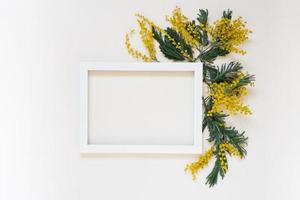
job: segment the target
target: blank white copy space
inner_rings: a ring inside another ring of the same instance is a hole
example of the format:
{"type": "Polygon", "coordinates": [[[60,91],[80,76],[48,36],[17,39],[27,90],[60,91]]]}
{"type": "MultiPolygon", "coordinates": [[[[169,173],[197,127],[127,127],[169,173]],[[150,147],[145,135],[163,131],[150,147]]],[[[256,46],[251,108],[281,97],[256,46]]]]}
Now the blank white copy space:
{"type": "Polygon", "coordinates": [[[88,79],[89,88],[88,103],[88,136],[89,144],[120,145],[192,145],[194,141],[193,137],[194,131],[194,113],[193,109],[194,101],[194,72],[182,72],[156,71],[155,72],[141,71],[128,72],[124,71],[90,71],[88,79]]]}

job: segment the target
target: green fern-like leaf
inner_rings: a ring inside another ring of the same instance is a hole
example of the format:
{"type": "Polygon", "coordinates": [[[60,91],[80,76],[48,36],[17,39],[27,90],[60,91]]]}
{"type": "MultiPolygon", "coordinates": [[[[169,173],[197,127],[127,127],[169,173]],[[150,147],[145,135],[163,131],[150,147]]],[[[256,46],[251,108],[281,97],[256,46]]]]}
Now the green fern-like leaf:
{"type": "Polygon", "coordinates": [[[216,77],[216,76],[218,72],[217,68],[214,66],[210,64],[205,64],[204,62],[203,67],[203,81],[207,83],[211,81],[212,78],[216,77]]]}
{"type": "Polygon", "coordinates": [[[254,75],[250,75],[248,74],[244,76],[239,82],[236,86],[235,88],[236,88],[248,85],[251,83],[253,83],[255,81],[255,77],[254,75]]]}
{"type": "Polygon", "coordinates": [[[174,30],[170,28],[168,28],[165,30],[170,37],[174,39],[174,41],[182,48],[178,49],[173,43],[173,42],[168,39],[168,37],[164,36],[153,28],[154,39],[159,43],[159,48],[166,58],[176,61],[179,61],[188,60],[193,57],[193,51],[191,46],[187,44],[180,34],[178,33],[174,30]],[[182,52],[186,52],[189,57],[190,58],[188,58],[182,54],[182,52]]]}
{"type": "Polygon", "coordinates": [[[207,10],[201,9],[199,9],[198,17],[197,18],[198,22],[202,25],[206,25],[206,24],[208,20],[208,10],[206,9],[207,10]]]}
{"type": "Polygon", "coordinates": [[[218,157],[218,149],[215,153],[216,160],[214,166],[214,167],[210,173],[206,178],[206,184],[208,184],[210,188],[211,187],[212,187],[217,184],[218,180],[218,178],[220,175],[223,180],[224,177],[226,172],[222,169],[221,164],[221,162],[218,157]]]}
{"type": "Polygon", "coordinates": [[[233,18],[232,17],[232,11],[228,9],[227,11],[223,11],[223,17],[229,19],[233,18]]]}
{"type": "Polygon", "coordinates": [[[214,83],[222,82],[226,81],[230,81],[234,78],[241,72],[242,68],[243,68],[241,64],[237,62],[231,62],[228,64],[222,64],[221,67],[217,67],[217,72],[214,77],[211,77],[211,82],[214,83]]]}
{"type": "Polygon", "coordinates": [[[244,131],[240,133],[240,132],[233,127],[223,128],[223,133],[226,139],[227,140],[238,149],[243,158],[247,153],[245,146],[247,146],[247,142],[248,138],[246,136],[245,138],[245,133],[244,131]]]}
{"type": "Polygon", "coordinates": [[[161,33],[157,31],[153,28],[154,39],[159,43],[159,47],[161,51],[164,55],[167,58],[176,61],[181,61],[185,60],[184,56],[182,55],[181,54],[179,50],[167,39],[163,37],[161,33]]]}
{"type": "MultiPolygon", "coordinates": [[[[166,31],[169,35],[170,36],[175,40],[175,42],[180,44],[181,50],[181,51],[185,52],[190,56],[188,57],[193,58],[193,51],[191,46],[186,43],[186,42],[180,34],[173,29],[171,28],[167,28],[166,31]]],[[[165,39],[167,39],[166,37],[165,39]]]]}
{"type": "Polygon", "coordinates": [[[200,23],[198,24],[200,25],[196,26],[201,37],[200,39],[200,43],[204,46],[207,46],[209,44],[208,35],[206,30],[204,30],[205,25],[206,26],[208,19],[208,10],[206,9],[207,10],[200,9],[198,14],[197,21],[200,23]]]}
{"type": "Polygon", "coordinates": [[[212,46],[214,47],[212,47],[208,50],[204,52],[201,53],[199,57],[201,61],[201,62],[206,63],[211,63],[219,56],[224,56],[228,54],[229,54],[229,52],[218,47],[212,46]]]}

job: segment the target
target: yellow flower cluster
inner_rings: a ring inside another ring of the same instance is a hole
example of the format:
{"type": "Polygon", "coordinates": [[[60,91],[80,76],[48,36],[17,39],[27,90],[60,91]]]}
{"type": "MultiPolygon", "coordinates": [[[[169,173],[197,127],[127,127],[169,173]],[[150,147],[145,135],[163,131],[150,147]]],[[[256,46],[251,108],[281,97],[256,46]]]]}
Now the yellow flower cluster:
{"type": "Polygon", "coordinates": [[[233,145],[230,143],[227,142],[222,144],[223,146],[230,154],[239,158],[242,158],[242,156],[240,152],[241,151],[237,151],[239,150],[235,148],[234,145],[233,145]]]}
{"type": "Polygon", "coordinates": [[[248,35],[253,32],[252,31],[246,28],[246,22],[242,20],[241,16],[234,20],[223,17],[221,19],[214,22],[213,25],[207,25],[206,28],[207,32],[211,35],[215,42],[219,42],[220,48],[221,48],[230,52],[238,53],[242,54],[242,55],[246,53],[245,51],[238,48],[239,44],[240,45],[248,39],[248,35]]]}
{"type": "Polygon", "coordinates": [[[227,110],[230,114],[235,115],[239,112],[240,113],[245,115],[249,115],[252,114],[250,108],[242,103],[242,98],[248,94],[247,88],[244,86],[240,87],[236,87],[239,82],[239,81],[246,75],[241,73],[240,75],[235,78],[232,82],[232,83],[223,82],[219,83],[214,83],[209,85],[209,94],[212,98],[213,105],[211,110],[209,111],[207,115],[211,116],[215,113],[221,113],[224,111],[222,110],[227,110]]]}
{"type": "Polygon", "coordinates": [[[213,144],[209,149],[210,150],[206,151],[202,156],[201,155],[197,161],[190,164],[186,165],[185,171],[187,172],[188,171],[192,174],[193,180],[196,180],[197,174],[198,172],[208,165],[209,161],[212,159],[215,148],[213,144]]]}
{"type": "Polygon", "coordinates": [[[153,27],[158,31],[164,36],[167,37],[169,41],[173,44],[176,49],[180,50],[181,54],[186,58],[191,61],[192,59],[190,55],[185,51],[183,51],[180,43],[175,41],[167,32],[155,24],[150,20],[144,16],[140,14],[136,14],[137,19],[143,23],[147,24],[151,27],[153,27]]]}
{"type": "Polygon", "coordinates": [[[139,20],[145,22],[143,23],[149,24],[149,26],[153,27],[159,31],[160,32],[161,32],[164,30],[155,24],[150,20],[144,16],[140,14],[135,14],[135,15],[139,20]]]}
{"type": "Polygon", "coordinates": [[[146,22],[141,20],[137,20],[140,28],[140,33],[139,31],[140,37],[141,39],[146,49],[147,49],[150,56],[151,60],[156,60],[156,51],[154,41],[153,34],[151,28],[153,27],[147,27],[147,26],[146,22]]]}
{"type": "Polygon", "coordinates": [[[197,25],[190,23],[186,26],[186,30],[191,34],[189,35],[193,35],[191,36],[199,41],[200,41],[201,37],[198,31],[197,30],[196,26],[197,25]]]}
{"type": "Polygon", "coordinates": [[[130,40],[130,34],[131,36],[134,32],[134,30],[130,31],[132,32],[126,34],[126,38],[125,43],[128,53],[134,57],[134,58],[141,59],[145,62],[150,62],[154,60],[150,57],[149,57],[134,49],[133,48],[131,45],[130,40]]]}
{"type": "Polygon", "coordinates": [[[228,168],[228,164],[226,154],[226,146],[224,143],[219,145],[220,151],[219,149],[218,157],[220,161],[221,165],[221,169],[222,168],[224,172],[227,172],[228,168]]]}
{"type": "Polygon", "coordinates": [[[182,13],[180,8],[178,7],[176,7],[173,11],[171,17],[166,17],[166,20],[171,24],[173,29],[179,32],[187,43],[188,44],[192,46],[196,46],[198,45],[198,41],[192,36],[196,36],[197,39],[200,39],[200,36],[196,29],[195,25],[190,24],[190,22],[188,18],[184,15],[182,13]]]}

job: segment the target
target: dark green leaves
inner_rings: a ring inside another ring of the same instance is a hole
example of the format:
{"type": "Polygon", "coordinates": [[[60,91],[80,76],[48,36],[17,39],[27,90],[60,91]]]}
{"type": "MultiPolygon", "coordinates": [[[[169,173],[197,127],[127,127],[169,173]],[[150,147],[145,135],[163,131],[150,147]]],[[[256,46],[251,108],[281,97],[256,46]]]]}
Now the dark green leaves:
{"type": "Polygon", "coordinates": [[[159,44],[159,48],[166,58],[176,61],[182,61],[188,59],[186,56],[184,56],[182,52],[186,52],[189,56],[192,59],[193,55],[192,47],[188,45],[179,33],[178,33],[174,30],[170,28],[168,28],[165,30],[170,37],[174,39],[174,41],[172,41],[166,36],[162,36],[162,34],[153,28],[154,38],[159,44]],[[179,44],[180,48],[179,47],[178,49],[174,43],[179,44]]]}
{"type": "Polygon", "coordinates": [[[232,11],[228,9],[227,11],[223,11],[223,17],[229,19],[233,18],[232,17],[232,11]]]}
{"type": "Polygon", "coordinates": [[[207,46],[209,44],[208,35],[206,30],[204,30],[205,25],[206,26],[208,19],[208,10],[206,10],[200,9],[198,14],[197,21],[200,23],[198,24],[200,25],[196,26],[199,32],[201,37],[200,40],[201,40],[200,42],[203,46],[207,46]]]}
{"type": "Polygon", "coordinates": [[[181,61],[185,60],[185,59],[178,49],[173,45],[171,41],[166,38],[163,37],[161,33],[157,32],[153,27],[154,38],[159,44],[159,48],[166,58],[176,61],[181,61]]]}
{"type": "MultiPolygon", "coordinates": [[[[231,62],[227,64],[222,64],[220,67],[209,64],[204,64],[203,67],[203,76],[204,82],[209,83],[230,82],[235,78],[242,73],[243,68],[240,62],[231,62]]],[[[249,85],[249,84],[254,82],[255,80],[255,76],[253,75],[246,74],[245,76],[241,78],[235,87],[230,89],[233,89],[244,86],[249,85]]]]}
{"type": "Polygon", "coordinates": [[[245,132],[243,132],[239,133],[234,127],[223,128],[223,133],[226,139],[227,140],[233,145],[234,145],[237,150],[241,153],[241,154],[243,158],[247,153],[245,147],[247,144],[247,142],[248,138],[244,136],[245,132]]]}
{"type": "Polygon", "coordinates": [[[211,79],[212,78],[216,76],[218,72],[218,71],[214,66],[210,64],[205,64],[204,62],[203,67],[203,80],[205,83],[209,83],[211,79]]]}
{"type": "Polygon", "coordinates": [[[203,52],[202,51],[200,55],[199,56],[199,57],[201,61],[201,62],[206,63],[211,63],[219,56],[224,56],[228,54],[229,52],[218,47],[214,46],[211,47],[211,48],[203,52]]]}
{"type": "Polygon", "coordinates": [[[228,127],[224,126],[225,122],[225,118],[229,116],[225,114],[215,113],[211,116],[207,116],[208,111],[210,111],[212,107],[213,103],[211,97],[203,98],[203,109],[204,113],[203,124],[203,130],[208,127],[209,136],[208,141],[212,143],[216,146],[215,155],[216,161],[213,169],[209,175],[207,176],[207,180],[206,184],[207,184],[211,187],[217,183],[219,174],[223,178],[225,175],[225,171],[221,168],[220,161],[218,156],[219,150],[219,145],[225,142],[231,143],[240,153],[243,157],[247,154],[245,147],[247,144],[247,137],[245,137],[244,132],[239,132],[233,127],[228,127]]]}
{"type": "Polygon", "coordinates": [[[235,88],[241,87],[249,84],[255,81],[255,77],[254,75],[250,75],[248,74],[244,76],[239,82],[235,88]]]}
{"type": "Polygon", "coordinates": [[[241,71],[243,67],[242,67],[240,63],[236,62],[231,62],[228,64],[222,64],[221,67],[217,67],[217,71],[216,74],[212,74],[210,78],[211,78],[210,82],[215,83],[215,82],[217,83],[227,81],[227,82],[230,81],[236,77],[241,71]]]}
{"type": "MultiPolygon", "coordinates": [[[[172,37],[175,41],[175,42],[180,44],[181,49],[179,50],[186,52],[187,52],[187,53],[192,59],[193,55],[193,51],[191,46],[187,44],[183,38],[179,33],[174,30],[170,28],[167,28],[166,31],[168,35],[172,37]]],[[[165,38],[166,40],[166,37],[165,38]]]]}
{"type": "Polygon", "coordinates": [[[213,169],[210,173],[206,178],[207,179],[206,184],[207,184],[211,187],[215,185],[217,183],[219,175],[220,174],[222,169],[221,168],[220,161],[218,158],[215,162],[214,168],[213,169]]]}
{"type": "Polygon", "coordinates": [[[206,25],[206,24],[208,20],[208,10],[206,9],[207,10],[199,9],[198,17],[197,18],[198,22],[202,25],[206,25]]]}

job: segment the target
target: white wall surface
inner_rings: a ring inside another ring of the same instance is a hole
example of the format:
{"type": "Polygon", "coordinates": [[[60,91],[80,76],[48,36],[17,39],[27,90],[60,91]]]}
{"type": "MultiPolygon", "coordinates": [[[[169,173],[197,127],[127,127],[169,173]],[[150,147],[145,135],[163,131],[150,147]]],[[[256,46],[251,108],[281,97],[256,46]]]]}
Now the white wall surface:
{"type": "Polygon", "coordinates": [[[246,200],[258,199],[275,200],[300,200],[299,189],[299,142],[300,138],[299,129],[300,112],[299,97],[300,88],[299,79],[300,68],[299,59],[300,46],[299,42],[300,2],[296,0],[181,0],[153,0],[149,1],[125,0],[120,1],[82,0],[0,0],[0,192],[0,200],[7,200],[163,200],[201,199],[246,200]],[[185,174],[183,170],[185,164],[196,159],[192,157],[171,156],[79,156],[79,62],[83,60],[123,62],[134,61],[128,55],[124,46],[124,33],[135,27],[134,13],[140,12],[162,25],[161,21],[176,5],[180,6],[189,17],[195,17],[198,8],[209,8],[212,19],[220,16],[223,9],[230,8],[246,19],[254,33],[245,48],[249,53],[245,56],[232,55],[229,59],[241,60],[248,71],[257,75],[257,86],[251,93],[248,100],[255,114],[249,118],[238,117],[232,121],[241,129],[246,129],[249,138],[248,157],[244,161],[230,160],[230,169],[224,181],[220,181],[216,187],[211,189],[204,185],[204,179],[210,169],[203,170],[197,183],[192,182],[189,174],[185,174]]]}

